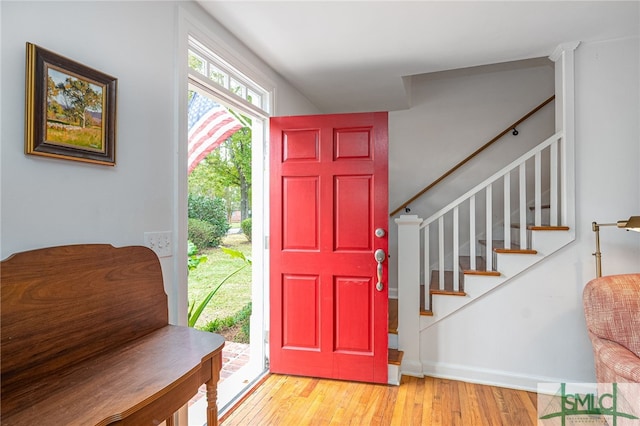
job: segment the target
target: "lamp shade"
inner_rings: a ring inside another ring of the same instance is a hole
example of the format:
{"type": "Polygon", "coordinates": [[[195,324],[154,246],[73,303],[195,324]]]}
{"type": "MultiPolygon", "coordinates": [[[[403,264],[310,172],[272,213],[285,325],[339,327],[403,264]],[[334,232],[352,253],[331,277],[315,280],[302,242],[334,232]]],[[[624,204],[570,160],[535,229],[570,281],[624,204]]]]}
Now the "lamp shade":
{"type": "Polygon", "coordinates": [[[632,231],[640,232],[640,216],[632,216],[626,221],[619,221],[617,225],[618,225],[619,228],[623,228],[629,230],[634,230],[632,231]]]}

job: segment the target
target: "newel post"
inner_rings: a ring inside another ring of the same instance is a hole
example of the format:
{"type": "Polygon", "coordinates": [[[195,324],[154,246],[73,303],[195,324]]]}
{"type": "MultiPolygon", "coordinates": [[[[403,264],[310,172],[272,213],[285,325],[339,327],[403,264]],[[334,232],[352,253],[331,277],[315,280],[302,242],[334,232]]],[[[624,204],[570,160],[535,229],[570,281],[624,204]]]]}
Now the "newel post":
{"type": "Polygon", "coordinates": [[[400,373],[423,378],[422,365],[420,359],[420,243],[419,237],[422,220],[416,215],[402,215],[395,220],[398,227],[398,336],[399,350],[404,351],[400,373]]]}

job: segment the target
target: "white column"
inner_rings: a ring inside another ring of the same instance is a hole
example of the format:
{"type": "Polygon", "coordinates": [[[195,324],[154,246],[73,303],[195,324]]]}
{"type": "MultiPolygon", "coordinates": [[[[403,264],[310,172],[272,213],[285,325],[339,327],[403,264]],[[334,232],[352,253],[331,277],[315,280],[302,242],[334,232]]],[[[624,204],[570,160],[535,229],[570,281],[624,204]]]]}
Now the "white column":
{"type": "Polygon", "coordinates": [[[419,236],[422,220],[416,215],[402,215],[395,220],[398,227],[398,336],[399,350],[404,351],[400,373],[423,378],[422,365],[420,359],[420,332],[419,328],[420,320],[420,241],[419,236]]]}
{"type": "Polygon", "coordinates": [[[575,237],[575,202],[575,149],[574,145],[575,131],[575,96],[574,53],[580,42],[576,41],[559,45],[549,58],[555,63],[555,79],[556,131],[562,130],[564,134],[561,144],[561,187],[560,191],[561,205],[560,225],[570,226],[570,231],[575,237]]]}

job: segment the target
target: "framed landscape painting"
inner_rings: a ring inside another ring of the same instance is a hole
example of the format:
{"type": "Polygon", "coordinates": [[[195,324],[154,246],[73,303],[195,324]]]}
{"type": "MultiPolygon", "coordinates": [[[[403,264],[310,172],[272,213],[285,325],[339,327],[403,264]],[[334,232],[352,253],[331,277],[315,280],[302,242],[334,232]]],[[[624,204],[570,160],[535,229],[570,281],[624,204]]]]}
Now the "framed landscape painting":
{"type": "Polygon", "coordinates": [[[38,155],[115,166],[116,101],[117,79],[56,54],[33,44],[27,42],[26,64],[25,154],[38,155]]]}

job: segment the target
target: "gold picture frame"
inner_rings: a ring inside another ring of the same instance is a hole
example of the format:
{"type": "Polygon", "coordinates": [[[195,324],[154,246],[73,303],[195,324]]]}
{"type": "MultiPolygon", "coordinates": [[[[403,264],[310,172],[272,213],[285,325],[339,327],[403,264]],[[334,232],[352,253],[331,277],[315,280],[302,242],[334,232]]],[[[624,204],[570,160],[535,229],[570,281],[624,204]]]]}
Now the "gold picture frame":
{"type": "Polygon", "coordinates": [[[42,48],[32,43],[26,43],[26,52],[25,154],[36,155],[114,166],[115,162],[116,111],[117,79],[42,48]]]}

